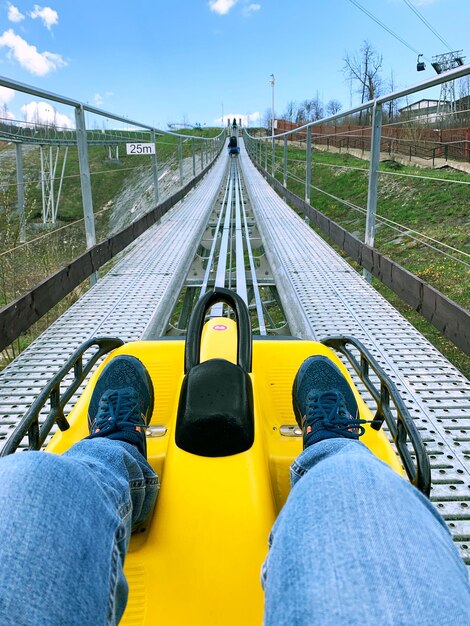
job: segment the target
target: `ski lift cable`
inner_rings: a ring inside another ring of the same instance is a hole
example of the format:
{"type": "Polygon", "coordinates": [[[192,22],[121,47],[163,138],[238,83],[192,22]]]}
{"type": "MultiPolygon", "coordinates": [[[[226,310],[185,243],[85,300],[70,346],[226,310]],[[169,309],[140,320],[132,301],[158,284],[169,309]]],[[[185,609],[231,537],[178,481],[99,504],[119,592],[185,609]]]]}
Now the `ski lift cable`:
{"type": "Polygon", "coordinates": [[[419,11],[412,3],[410,0],[402,0],[415,14],[425,25],[448,49],[451,53],[453,49],[449,44],[433,27],[429,22],[419,11]]]}
{"type": "MultiPolygon", "coordinates": [[[[357,0],[349,0],[349,1],[385,30],[410,50],[419,56],[421,54],[401,37],[379,19],[367,9],[360,4],[357,0]]],[[[422,55],[429,63],[431,63],[430,59],[422,55]]]]}

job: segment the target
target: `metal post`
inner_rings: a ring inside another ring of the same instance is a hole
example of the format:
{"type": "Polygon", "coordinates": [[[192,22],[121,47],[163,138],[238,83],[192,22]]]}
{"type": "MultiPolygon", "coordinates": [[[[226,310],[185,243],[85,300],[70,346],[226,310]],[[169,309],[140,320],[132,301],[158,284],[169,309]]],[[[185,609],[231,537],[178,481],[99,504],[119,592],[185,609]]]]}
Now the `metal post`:
{"type": "Polygon", "coordinates": [[[45,179],[45,175],[44,152],[44,147],[40,144],[40,155],[41,177],[41,186],[42,208],[42,218],[44,225],[47,220],[46,208],[45,179]]]}
{"type": "Polygon", "coordinates": [[[274,178],[275,147],[274,132],[275,122],[274,98],[275,77],[272,73],[270,83],[272,87],[272,117],[271,132],[272,150],[272,154],[271,173],[274,178]]]}
{"type": "MultiPolygon", "coordinates": [[[[49,188],[49,192],[48,205],[50,204],[51,210],[51,220],[52,224],[55,224],[55,211],[56,213],[55,204],[54,192],[55,170],[57,162],[53,160],[53,149],[50,145],[49,155],[50,169],[49,188]]],[[[58,146],[57,151],[57,157],[60,148],[58,146]]]]}
{"type": "Polygon", "coordinates": [[[22,147],[22,143],[15,143],[16,151],[16,163],[17,185],[17,204],[19,223],[19,239],[21,243],[26,241],[26,229],[24,209],[25,200],[23,168],[22,147]]]}
{"type": "Polygon", "coordinates": [[[61,175],[59,183],[59,187],[57,196],[56,205],[57,212],[58,210],[61,194],[64,177],[67,158],[68,152],[68,146],[65,147],[65,148],[62,166],[61,175]]]}
{"type": "Polygon", "coordinates": [[[268,146],[267,139],[264,143],[265,147],[265,169],[267,172],[268,162],[268,157],[267,159],[268,151],[268,146]]]}
{"type": "Polygon", "coordinates": [[[183,175],[183,170],[182,149],[182,138],[178,136],[178,157],[179,163],[180,183],[181,188],[183,185],[184,180],[183,175]]]}
{"type": "Polygon", "coordinates": [[[193,172],[193,177],[197,176],[196,175],[196,161],[195,148],[194,139],[191,139],[192,156],[193,172]]]}
{"type": "Polygon", "coordinates": [[[157,206],[159,199],[159,193],[158,170],[158,164],[156,150],[156,136],[155,131],[153,128],[150,132],[150,136],[151,140],[155,147],[155,154],[152,154],[152,159],[151,161],[152,165],[153,183],[154,201],[157,206]]]}
{"type": "Polygon", "coordinates": [[[310,204],[311,178],[312,156],[312,136],[311,125],[307,129],[306,157],[306,167],[305,190],[305,201],[310,204]]]}
{"type": "MultiPolygon", "coordinates": [[[[95,224],[94,219],[92,194],[88,155],[88,151],[84,110],[82,105],[75,108],[76,131],[79,164],[82,199],[84,214],[85,229],[87,248],[93,247],[96,243],[95,224]]],[[[92,285],[96,283],[97,279],[97,272],[90,277],[90,281],[92,285]]]]}
{"type": "Polygon", "coordinates": [[[287,187],[287,176],[288,150],[287,137],[285,134],[284,139],[284,144],[283,165],[283,185],[286,189],[287,187]]]}
{"type": "Polygon", "coordinates": [[[271,173],[274,178],[275,166],[275,144],[274,135],[272,138],[272,162],[271,173]]]}
{"type": "MultiPolygon", "coordinates": [[[[373,247],[375,238],[375,230],[378,184],[378,180],[380,156],[381,135],[382,121],[382,105],[375,102],[373,108],[371,146],[368,190],[367,213],[366,220],[365,241],[366,245],[373,247]]],[[[363,275],[369,283],[372,279],[372,275],[366,270],[363,275]]]]}

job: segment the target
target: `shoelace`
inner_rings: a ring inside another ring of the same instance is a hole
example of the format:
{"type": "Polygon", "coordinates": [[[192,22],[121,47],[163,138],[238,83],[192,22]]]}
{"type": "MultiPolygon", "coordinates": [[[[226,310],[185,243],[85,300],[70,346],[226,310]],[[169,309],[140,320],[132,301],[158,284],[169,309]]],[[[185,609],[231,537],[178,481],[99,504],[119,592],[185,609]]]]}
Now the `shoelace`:
{"type": "Polygon", "coordinates": [[[122,430],[122,427],[131,424],[140,425],[142,418],[141,414],[138,408],[138,399],[135,390],[131,389],[112,390],[104,394],[100,400],[97,416],[92,428],[93,432],[105,430],[122,430]]]}
{"type": "Polygon", "coordinates": [[[306,421],[314,420],[312,426],[316,422],[321,422],[322,426],[329,430],[333,430],[342,435],[347,435],[348,432],[355,432],[360,436],[364,435],[365,429],[361,424],[373,422],[370,420],[359,419],[352,416],[347,409],[343,395],[337,391],[332,391],[307,397],[307,404],[306,421]]]}

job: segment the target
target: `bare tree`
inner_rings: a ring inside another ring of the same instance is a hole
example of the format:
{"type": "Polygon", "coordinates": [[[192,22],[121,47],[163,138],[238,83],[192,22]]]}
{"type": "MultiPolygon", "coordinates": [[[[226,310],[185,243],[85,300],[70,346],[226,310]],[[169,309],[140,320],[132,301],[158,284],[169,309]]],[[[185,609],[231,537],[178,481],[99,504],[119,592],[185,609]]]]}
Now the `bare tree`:
{"type": "MultiPolygon", "coordinates": [[[[361,97],[361,104],[380,95],[382,81],[379,73],[382,66],[383,58],[375,49],[369,41],[365,40],[362,45],[359,51],[351,55],[348,52],[343,59],[344,61],[343,71],[348,80],[355,82],[357,86],[357,91],[361,97]]],[[[359,117],[359,123],[362,123],[362,111],[359,117]]]]}
{"type": "Polygon", "coordinates": [[[311,117],[312,121],[321,120],[324,116],[324,109],[323,104],[319,97],[317,92],[316,97],[311,100],[311,117]]]}
{"type": "MultiPolygon", "coordinates": [[[[385,110],[388,122],[393,122],[398,116],[399,103],[399,99],[395,99],[389,101],[386,105],[386,110],[385,110]]],[[[395,78],[393,70],[391,70],[390,75],[387,81],[385,86],[387,91],[393,93],[396,89],[396,85],[395,78]]]]}
{"type": "Polygon", "coordinates": [[[298,124],[305,124],[307,121],[307,112],[306,112],[304,107],[304,103],[302,103],[298,105],[295,117],[295,122],[298,124]]]}
{"type": "Polygon", "coordinates": [[[470,76],[465,76],[459,80],[458,86],[459,98],[464,98],[470,96],[470,76]]]}
{"type": "Polygon", "coordinates": [[[269,106],[265,111],[263,118],[263,127],[267,129],[269,133],[271,131],[272,121],[272,110],[269,106]]]}
{"type": "Polygon", "coordinates": [[[308,122],[315,121],[321,119],[324,115],[324,110],[323,105],[317,94],[315,98],[311,99],[307,99],[302,102],[297,109],[296,122],[304,124],[308,122]]]}
{"type": "Polygon", "coordinates": [[[459,123],[465,125],[469,124],[470,117],[469,113],[470,105],[470,76],[465,76],[459,80],[458,87],[458,92],[459,98],[456,103],[457,107],[459,123]]]}
{"type": "Polygon", "coordinates": [[[312,100],[307,99],[302,102],[302,107],[304,112],[305,122],[307,122],[312,121],[314,108],[313,100],[312,100]]]}
{"type": "Polygon", "coordinates": [[[284,114],[284,119],[292,123],[294,120],[296,115],[297,105],[294,101],[291,101],[287,103],[286,110],[284,114]]]}
{"type": "Polygon", "coordinates": [[[342,103],[335,99],[332,99],[327,103],[326,108],[326,112],[328,116],[332,116],[335,115],[340,112],[342,108],[342,103]]]}
{"type": "Polygon", "coordinates": [[[0,103],[0,119],[2,123],[10,123],[12,116],[9,111],[8,107],[6,103],[0,103]]]}

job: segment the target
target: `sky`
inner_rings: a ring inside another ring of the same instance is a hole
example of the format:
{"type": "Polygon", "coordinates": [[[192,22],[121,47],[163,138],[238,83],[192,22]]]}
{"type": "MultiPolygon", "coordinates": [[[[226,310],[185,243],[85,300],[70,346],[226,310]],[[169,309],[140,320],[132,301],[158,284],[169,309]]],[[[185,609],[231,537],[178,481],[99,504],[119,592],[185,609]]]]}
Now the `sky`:
{"type": "MultiPolygon", "coordinates": [[[[221,123],[221,115],[242,117],[245,123],[256,125],[265,117],[272,100],[271,73],[275,76],[275,110],[278,115],[284,112],[289,101],[300,101],[318,96],[326,104],[330,99],[340,100],[344,111],[359,102],[359,95],[352,90],[342,71],[345,53],[354,54],[367,39],[383,57],[382,77],[386,83],[392,71],[396,88],[409,86],[435,75],[429,61],[425,72],[416,72],[417,51],[427,58],[450,51],[407,5],[412,4],[453,50],[463,50],[470,63],[469,27],[470,21],[470,0],[355,0],[407,43],[408,47],[388,33],[357,7],[352,0],[214,0],[136,0],[132,2],[103,0],[57,1],[39,5],[27,0],[0,1],[0,76],[97,106],[113,113],[164,129],[168,123],[185,121],[210,126],[221,123]]],[[[21,120],[47,120],[54,113],[56,124],[64,126],[73,125],[74,114],[71,108],[46,102],[36,97],[11,92],[0,86],[0,105],[6,105],[9,117],[21,120]]],[[[88,125],[97,123],[88,118],[88,125]]],[[[429,96],[437,97],[435,89],[429,96]]]]}

